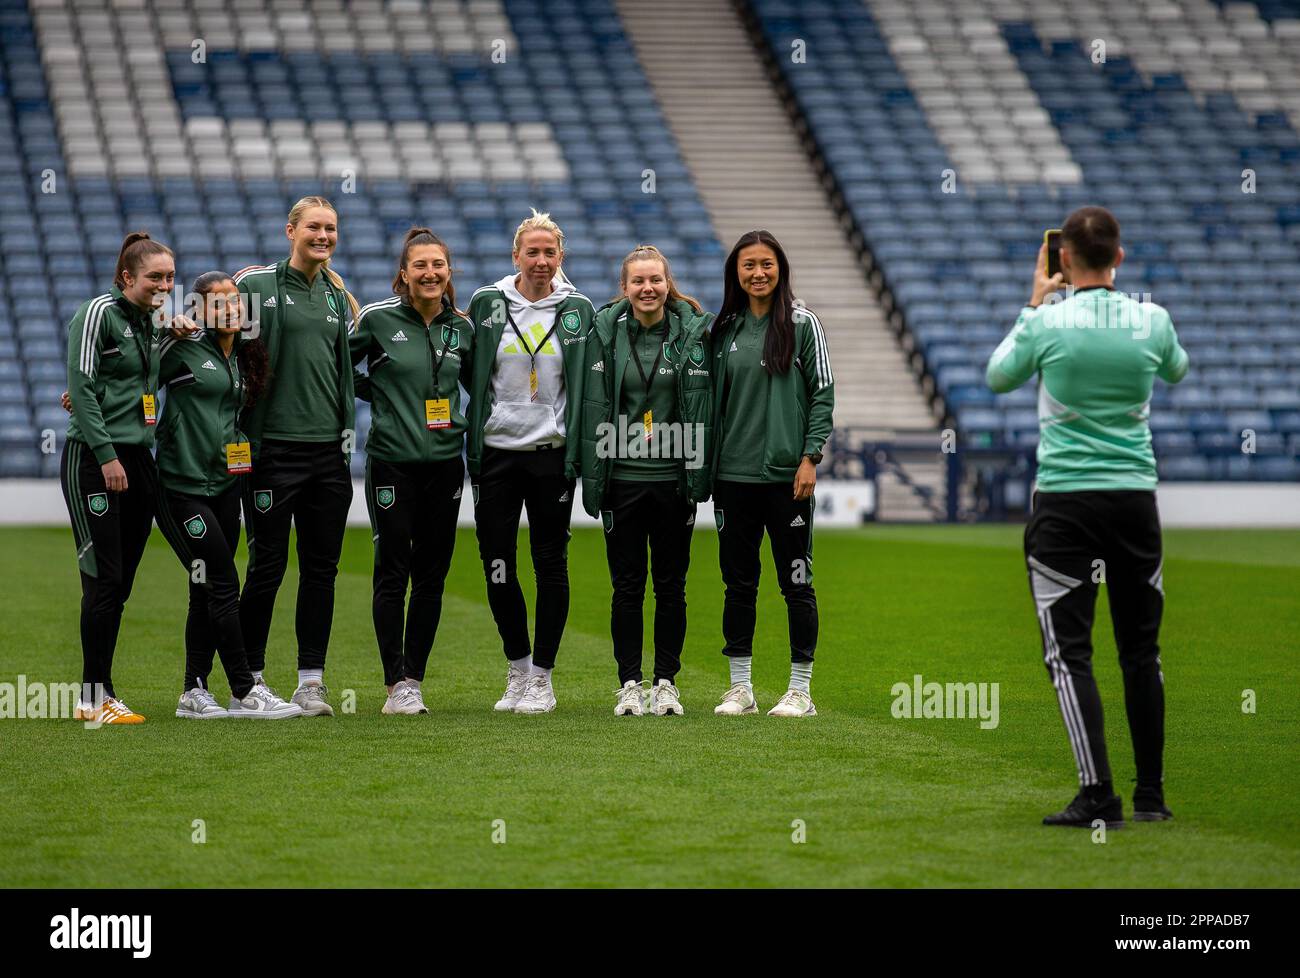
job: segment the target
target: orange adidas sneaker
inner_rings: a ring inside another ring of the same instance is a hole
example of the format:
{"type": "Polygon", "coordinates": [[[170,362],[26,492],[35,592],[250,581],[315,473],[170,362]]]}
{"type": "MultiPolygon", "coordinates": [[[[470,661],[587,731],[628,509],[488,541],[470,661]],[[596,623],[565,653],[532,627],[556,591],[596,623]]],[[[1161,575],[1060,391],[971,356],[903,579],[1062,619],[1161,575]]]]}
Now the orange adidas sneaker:
{"type": "Polygon", "coordinates": [[[97,710],[93,705],[89,706],[78,705],[74,714],[74,719],[89,722],[94,722],[102,724],[140,724],[146,721],[144,716],[133,711],[118,699],[111,697],[105,699],[102,705],[97,710]]]}

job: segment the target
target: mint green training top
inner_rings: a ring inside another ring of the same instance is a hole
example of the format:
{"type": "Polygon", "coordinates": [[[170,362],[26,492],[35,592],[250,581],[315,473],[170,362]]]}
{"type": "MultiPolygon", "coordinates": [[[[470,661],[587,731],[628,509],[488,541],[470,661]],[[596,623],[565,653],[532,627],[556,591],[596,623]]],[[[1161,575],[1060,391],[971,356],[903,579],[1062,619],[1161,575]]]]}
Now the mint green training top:
{"type": "Polygon", "coordinates": [[[1038,398],[1040,437],[1037,453],[1037,489],[1047,492],[1094,490],[1154,490],[1158,481],[1148,421],[1154,377],[1176,384],[1188,372],[1188,355],[1179,344],[1171,319],[1165,308],[1103,287],[1081,289],[1062,301],[1023,309],[1012,330],[991,356],[986,373],[987,385],[998,394],[1015,389],[1036,373],[1041,374],[1038,398]]]}

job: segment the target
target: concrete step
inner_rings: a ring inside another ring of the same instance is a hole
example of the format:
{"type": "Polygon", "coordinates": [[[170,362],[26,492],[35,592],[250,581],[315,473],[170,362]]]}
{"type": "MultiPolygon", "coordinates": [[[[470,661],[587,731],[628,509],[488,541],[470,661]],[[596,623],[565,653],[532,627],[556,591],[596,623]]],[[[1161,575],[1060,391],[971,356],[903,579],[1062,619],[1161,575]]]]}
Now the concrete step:
{"type": "MultiPolygon", "coordinates": [[[[763,63],[736,10],[725,0],[615,0],[615,5],[694,180],[710,220],[724,246],[755,227],[767,228],[781,241],[790,259],[796,295],[818,315],[826,332],[836,384],[835,425],[869,426],[882,431],[935,429],[935,420],[904,353],[868,283],[865,271],[815,167],[793,126],[763,63]],[[701,79],[700,64],[708,65],[707,77],[701,79]]],[[[889,507],[921,519],[925,508],[890,489],[889,507]]]]}

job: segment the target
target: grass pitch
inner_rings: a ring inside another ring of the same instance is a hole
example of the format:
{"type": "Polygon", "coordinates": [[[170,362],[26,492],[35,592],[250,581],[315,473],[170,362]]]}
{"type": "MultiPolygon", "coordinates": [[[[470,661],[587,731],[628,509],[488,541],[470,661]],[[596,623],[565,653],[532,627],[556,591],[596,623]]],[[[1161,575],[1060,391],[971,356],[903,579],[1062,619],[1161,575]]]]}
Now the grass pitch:
{"type": "MultiPolygon", "coordinates": [[[[1131,824],[1095,845],[1089,832],[1043,828],[1038,819],[1068,801],[1076,787],[1070,751],[1045,669],[1015,527],[884,527],[817,534],[816,546],[821,635],[812,689],[821,716],[805,721],[711,715],[728,677],[720,648],[721,591],[714,533],[702,526],[695,539],[688,593],[690,624],[680,685],[687,714],[681,718],[614,718],[616,675],[608,636],[609,584],[600,531],[575,531],[570,553],[572,608],[555,678],[559,710],[541,718],[493,714],[506,669],[486,600],[472,531],[462,530],[426,684],[427,717],[381,717],[384,690],[370,617],[370,543],[365,530],[349,530],[340,576],[327,681],[337,710],[345,690],[355,690],[356,713],[335,718],[263,723],[181,721],[172,716],[183,675],[184,572],[155,531],[123,622],[114,676],[120,694],[150,720],[141,727],[88,730],[72,720],[0,720],[0,769],[7,794],[0,815],[0,886],[1295,886],[1300,880],[1300,532],[1169,531],[1166,535],[1166,615],[1161,644],[1168,699],[1166,786],[1173,824],[1131,824]],[[917,674],[927,681],[1000,683],[999,725],[987,731],[974,720],[894,719],[890,689],[917,674]],[[1256,713],[1242,712],[1244,690],[1254,690],[1256,713]]],[[[79,584],[68,529],[0,529],[0,581],[6,608],[0,681],[77,681],[79,584]]],[[[1113,769],[1128,811],[1133,773],[1118,666],[1103,593],[1094,638],[1113,769]]],[[[753,671],[764,712],[785,688],[788,665],[784,608],[765,564],[753,671]]],[[[266,678],[285,696],[294,687],[293,564],[277,608],[266,678]]],[[[219,701],[229,694],[218,664],[212,679],[219,701]]]]}

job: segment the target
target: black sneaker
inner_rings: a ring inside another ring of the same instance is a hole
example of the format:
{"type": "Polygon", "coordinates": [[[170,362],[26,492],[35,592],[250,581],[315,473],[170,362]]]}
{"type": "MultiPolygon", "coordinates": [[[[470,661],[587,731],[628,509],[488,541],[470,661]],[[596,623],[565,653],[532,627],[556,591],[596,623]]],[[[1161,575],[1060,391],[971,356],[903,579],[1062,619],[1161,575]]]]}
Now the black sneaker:
{"type": "Polygon", "coordinates": [[[1092,828],[1095,820],[1100,819],[1104,821],[1107,828],[1121,828],[1124,824],[1121,798],[1114,794],[1098,799],[1089,798],[1084,792],[1080,792],[1063,811],[1043,817],[1043,825],[1092,828]]]}
{"type": "Polygon", "coordinates": [[[1134,793],[1133,804],[1133,820],[1141,822],[1152,822],[1172,820],[1173,816],[1171,811],[1164,805],[1162,793],[1144,793],[1139,791],[1134,793]]]}

